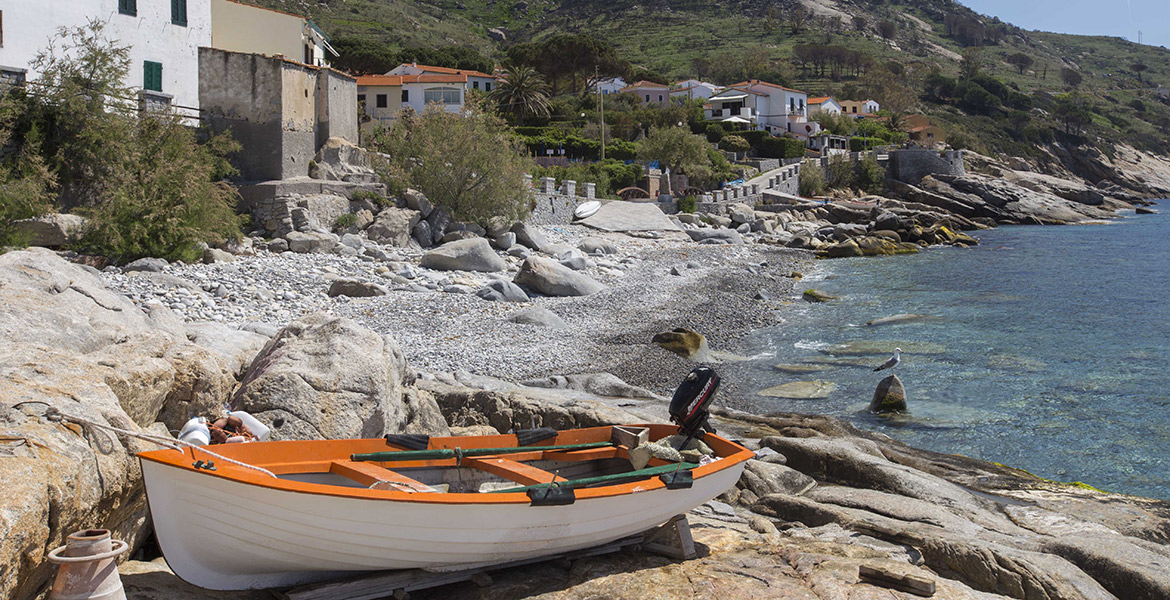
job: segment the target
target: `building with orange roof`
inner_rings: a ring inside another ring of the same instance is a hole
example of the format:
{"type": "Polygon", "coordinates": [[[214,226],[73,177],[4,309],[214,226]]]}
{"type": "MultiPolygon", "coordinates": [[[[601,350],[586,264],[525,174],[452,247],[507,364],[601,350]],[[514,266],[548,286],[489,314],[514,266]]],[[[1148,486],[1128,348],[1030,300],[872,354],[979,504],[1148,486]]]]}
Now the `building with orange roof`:
{"type": "Polygon", "coordinates": [[[469,89],[475,90],[490,91],[494,88],[500,78],[495,75],[473,70],[465,70],[414,63],[403,63],[386,73],[386,75],[442,75],[465,76],[469,89]]]}
{"type": "Polygon", "coordinates": [[[439,104],[450,112],[458,112],[463,109],[468,92],[477,91],[490,92],[498,81],[497,77],[476,71],[451,69],[412,64],[403,64],[386,74],[357,77],[357,98],[363,131],[371,131],[377,124],[387,128],[402,110],[408,107],[420,113],[430,104],[439,104]]]}
{"type": "Polygon", "coordinates": [[[937,126],[927,117],[920,114],[906,116],[903,127],[905,132],[909,134],[910,140],[921,146],[928,147],[934,147],[936,144],[945,146],[946,140],[945,130],[937,126]]]}
{"type": "Polygon", "coordinates": [[[660,84],[644,80],[642,80],[623,88],[618,92],[633,95],[639,99],[643,104],[649,104],[670,105],[670,86],[665,84],[660,84]]]}
{"type": "Polygon", "coordinates": [[[869,115],[876,114],[880,109],[880,104],[870,98],[862,101],[843,100],[840,103],[843,113],[859,118],[865,115],[869,115]]]}
{"type": "Polygon", "coordinates": [[[750,128],[764,130],[776,135],[787,133],[803,137],[814,135],[820,130],[818,123],[808,121],[808,97],[805,92],[758,80],[751,80],[734,84],[709,99],[709,106],[705,107],[705,113],[708,120],[747,124],[750,128]]]}
{"type": "Polygon", "coordinates": [[[835,99],[829,96],[823,97],[808,98],[807,104],[810,116],[823,113],[826,114],[833,114],[838,115],[842,113],[842,107],[835,99]]]}

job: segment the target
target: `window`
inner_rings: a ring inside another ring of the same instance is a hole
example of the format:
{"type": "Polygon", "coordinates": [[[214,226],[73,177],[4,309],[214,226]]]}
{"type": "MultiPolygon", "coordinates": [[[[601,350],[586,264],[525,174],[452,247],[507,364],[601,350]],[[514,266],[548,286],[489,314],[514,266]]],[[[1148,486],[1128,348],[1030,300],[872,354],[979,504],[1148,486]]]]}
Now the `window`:
{"type": "Polygon", "coordinates": [[[187,26],[187,0],[171,0],[171,19],[173,24],[183,26],[187,26]]]}
{"type": "Polygon", "coordinates": [[[852,107],[852,111],[855,115],[857,112],[857,108],[859,108],[855,105],[853,106],[852,107]]]}
{"type": "Polygon", "coordinates": [[[376,94],[376,108],[386,108],[388,104],[387,99],[387,94],[376,94]]]}
{"type": "Polygon", "coordinates": [[[312,46],[305,44],[303,49],[304,53],[304,58],[303,63],[309,65],[313,65],[314,63],[313,59],[314,55],[312,46]]]}
{"type": "Polygon", "coordinates": [[[663,96],[664,95],[660,94],[658,96],[658,101],[660,104],[663,100],[663,96]]]}
{"type": "Polygon", "coordinates": [[[401,93],[401,102],[405,104],[409,102],[409,90],[404,89],[401,93]]]}
{"type": "Polygon", "coordinates": [[[491,83],[489,82],[485,82],[485,91],[491,91],[491,83]]]}
{"type": "Polygon", "coordinates": [[[137,0],[118,0],[118,12],[123,15],[136,16],[137,12],[137,0]]]}
{"type": "Polygon", "coordinates": [[[461,96],[459,88],[433,88],[435,89],[424,90],[424,103],[429,104],[433,102],[451,105],[457,105],[461,104],[461,96]]]}
{"type": "Polygon", "coordinates": [[[357,97],[358,103],[360,108],[364,109],[366,101],[366,95],[364,94],[359,94],[357,97]]]}
{"type": "Polygon", "coordinates": [[[149,61],[144,61],[143,88],[145,90],[160,92],[162,91],[162,64],[157,62],[149,61]]]}
{"type": "Polygon", "coordinates": [[[647,94],[645,96],[645,102],[650,102],[650,96],[651,95],[647,94]]]}
{"type": "Polygon", "coordinates": [[[478,81],[474,81],[473,84],[473,89],[479,90],[479,83],[478,81]]]}

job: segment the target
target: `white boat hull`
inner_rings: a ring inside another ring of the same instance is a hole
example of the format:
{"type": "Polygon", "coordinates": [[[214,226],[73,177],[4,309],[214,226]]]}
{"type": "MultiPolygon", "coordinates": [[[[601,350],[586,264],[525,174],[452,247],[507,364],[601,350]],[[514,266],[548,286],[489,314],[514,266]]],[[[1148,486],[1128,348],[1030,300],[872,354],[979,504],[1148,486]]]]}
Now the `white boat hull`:
{"type": "Polygon", "coordinates": [[[221,590],[256,589],[291,586],[359,571],[419,568],[446,568],[507,562],[601,545],[654,527],[713,498],[736,484],[744,467],[744,462],[696,478],[691,489],[668,490],[662,487],[626,494],[577,499],[576,504],[561,506],[531,506],[526,503],[473,503],[457,504],[344,497],[264,487],[144,460],[142,465],[156,536],[169,566],[182,579],[199,587],[221,590]]]}

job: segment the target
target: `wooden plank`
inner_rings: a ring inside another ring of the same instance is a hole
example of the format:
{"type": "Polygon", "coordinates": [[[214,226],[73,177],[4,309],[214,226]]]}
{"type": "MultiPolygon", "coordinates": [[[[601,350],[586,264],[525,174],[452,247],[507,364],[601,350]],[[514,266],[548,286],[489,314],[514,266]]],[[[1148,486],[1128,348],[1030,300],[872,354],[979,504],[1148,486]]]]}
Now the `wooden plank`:
{"type": "Polygon", "coordinates": [[[900,574],[891,570],[861,564],[859,568],[859,578],[861,582],[897,590],[925,597],[932,597],[936,590],[935,581],[929,578],[908,574],[900,574]]]}
{"type": "Polygon", "coordinates": [[[504,458],[471,458],[463,460],[464,464],[505,478],[523,485],[528,485],[553,482],[555,476],[553,473],[527,464],[504,458]]]}
{"type": "Polygon", "coordinates": [[[697,553],[689,527],[689,522],[684,514],[674,516],[666,523],[659,527],[648,537],[653,540],[664,536],[669,543],[663,543],[654,541],[643,543],[641,547],[651,552],[680,560],[689,560],[697,557],[697,553]]]}
{"type": "Polygon", "coordinates": [[[330,465],[330,472],[343,476],[368,487],[381,483],[390,484],[391,489],[398,489],[406,491],[427,492],[435,492],[433,488],[416,480],[388,469],[368,463],[345,461],[332,461],[330,465]]]}

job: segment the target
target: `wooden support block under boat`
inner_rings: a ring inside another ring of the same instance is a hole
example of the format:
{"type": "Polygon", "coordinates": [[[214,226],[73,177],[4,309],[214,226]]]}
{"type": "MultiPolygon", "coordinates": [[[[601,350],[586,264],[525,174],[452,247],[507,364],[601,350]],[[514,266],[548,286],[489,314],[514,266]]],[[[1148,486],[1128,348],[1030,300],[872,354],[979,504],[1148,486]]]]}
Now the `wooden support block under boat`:
{"type": "Polygon", "coordinates": [[[480,568],[442,572],[427,571],[416,569],[376,573],[350,579],[299,586],[278,595],[286,600],[370,600],[387,597],[408,598],[410,592],[471,580],[482,588],[492,582],[489,572],[549,561],[569,561],[616,552],[625,548],[638,547],[654,553],[682,560],[694,559],[697,555],[686,516],[676,515],[663,525],[643,533],[606,544],[577,551],[530,559],[508,562],[480,568]],[[677,544],[645,542],[651,538],[668,538],[677,544]]]}

